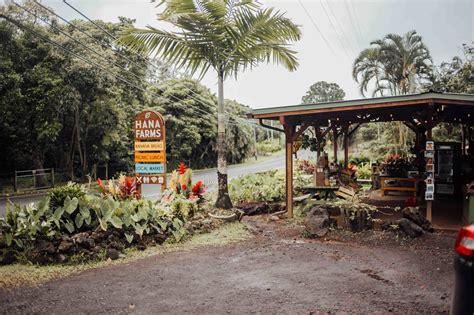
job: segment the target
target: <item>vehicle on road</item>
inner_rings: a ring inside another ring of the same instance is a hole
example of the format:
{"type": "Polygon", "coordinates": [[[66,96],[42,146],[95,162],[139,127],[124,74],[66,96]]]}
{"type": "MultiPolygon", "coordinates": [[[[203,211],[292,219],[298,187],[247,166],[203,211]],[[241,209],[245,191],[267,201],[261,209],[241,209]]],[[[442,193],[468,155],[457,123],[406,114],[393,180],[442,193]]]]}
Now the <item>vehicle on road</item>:
{"type": "Polygon", "coordinates": [[[474,224],[462,228],[459,233],[455,245],[455,252],[456,252],[454,261],[455,277],[455,284],[452,305],[451,314],[455,315],[460,314],[474,314],[474,224]]]}

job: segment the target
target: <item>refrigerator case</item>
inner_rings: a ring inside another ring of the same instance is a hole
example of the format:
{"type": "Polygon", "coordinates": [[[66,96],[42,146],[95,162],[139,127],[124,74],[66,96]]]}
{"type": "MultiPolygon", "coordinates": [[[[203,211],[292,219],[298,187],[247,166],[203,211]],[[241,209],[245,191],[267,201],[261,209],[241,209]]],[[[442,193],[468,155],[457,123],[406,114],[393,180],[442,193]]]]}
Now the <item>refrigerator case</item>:
{"type": "Polygon", "coordinates": [[[452,195],[458,192],[457,190],[456,179],[458,164],[460,153],[461,148],[459,143],[437,143],[435,146],[435,166],[436,164],[435,173],[435,193],[439,194],[452,195]]]}

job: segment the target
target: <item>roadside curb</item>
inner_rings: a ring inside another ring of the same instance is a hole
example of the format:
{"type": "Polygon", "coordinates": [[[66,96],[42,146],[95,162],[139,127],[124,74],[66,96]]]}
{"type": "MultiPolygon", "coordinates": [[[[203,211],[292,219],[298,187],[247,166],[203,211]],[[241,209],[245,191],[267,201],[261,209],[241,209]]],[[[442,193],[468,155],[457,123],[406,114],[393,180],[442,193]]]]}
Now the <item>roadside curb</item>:
{"type": "Polygon", "coordinates": [[[0,194],[0,199],[18,198],[25,197],[36,196],[41,195],[45,195],[48,191],[48,189],[40,189],[42,190],[32,191],[28,191],[17,193],[13,193],[9,194],[9,193],[0,194]]]}

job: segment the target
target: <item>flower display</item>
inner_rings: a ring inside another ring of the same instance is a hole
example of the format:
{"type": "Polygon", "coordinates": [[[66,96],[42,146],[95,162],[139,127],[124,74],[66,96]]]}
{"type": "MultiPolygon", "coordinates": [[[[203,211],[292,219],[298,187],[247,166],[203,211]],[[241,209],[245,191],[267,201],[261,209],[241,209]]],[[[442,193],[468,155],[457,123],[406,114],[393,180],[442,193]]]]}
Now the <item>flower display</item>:
{"type": "Polygon", "coordinates": [[[169,192],[165,193],[163,197],[165,201],[168,200],[173,200],[173,194],[182,196],[190,200],[196,201],[200,201],[204,200],[205,189],[204,185],[202,181],[198,181],[193,187],[192,182],[192,170],[186,167],[185,163],[180,163],[177,170],[173,171],[171,177],[169,184],[169,189],[172,193],[169,192]]]}
{"type": "Polygon", "coordinates": [[[117,180],[112,180],[112,179],[108,181],[107,187],[105,187],[101,179],[99,177],[98,181],[99,190],[101,194],[105,196],[109,195],[113,197],[113,198],[117,200],[134,199],[139,199],[140,195],[137,190],[137,186],[135,177],[128,177],[122,174],[117,180]]]}

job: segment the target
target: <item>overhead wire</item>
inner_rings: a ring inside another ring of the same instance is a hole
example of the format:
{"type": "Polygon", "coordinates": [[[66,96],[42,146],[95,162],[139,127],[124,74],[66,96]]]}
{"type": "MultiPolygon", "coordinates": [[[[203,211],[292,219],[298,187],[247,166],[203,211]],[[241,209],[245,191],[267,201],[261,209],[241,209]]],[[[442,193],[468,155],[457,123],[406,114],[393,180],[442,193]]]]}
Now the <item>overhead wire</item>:
{"type": "MultiPolygon", "coordinates": [[[[354,49],[353,43],[350,39],[350,35],[349,37],[344,30],[345,28],[343,24],[341,23],[339,18],[337,18],[337,17],[333,10],[330,2],[328,0],[327,5],[327,7],[331,16],[333,16],[334,19],[344,35],[351,48],[350,49],[354,51],[357,55],[359,52],[359,50],[357,46],[357,42],[354,44],[356,45],[354,49]]],[[[354,35],[353,38],[355,38],[354,35]]]]}
{"type": "MultiPolygon", "coordinates": [[[[349,54],[345,44],[343,40],[342,41],[338,32],[337,29],[333,23],[324,5],[322,0],[320,0],[320,4],[323,9],[324,12],[333,29],[336,34],[337,37],[336,37],[341,45],[348,59],[352,62],[349,54]]],[[[342,33],[343,36],[340,36],[343,37],[344,35],[345,38],[345,34],[343,33],[342,33]]]]}
{"type": "MultiPolygon", "coordinates": [[[[129,86],[136,88],[146,93],[149,93],[157,98],[161,96],[143,88],[116,74],[103,67],[103,65],[84,57],[79,54],[55,41],[52,40],[32,29],[9,17],[5,16],[2,13],[0,16],[19,27],[31,33],[37,37],[47,42],[52,45],[57,47],[63,50],[69,54],[87,63],[96,67],[105,72],[111,76],[123,82],[129,86]]],[[[198,108],[192,106],[192,111],[200,117],[215,116],[211,113],[209,113],[198,108]]],[[[10,1],[26,12],[38,19],[43,20],[35,14],[19,5],[13,1],[10,1]]],[[[177,101],[182,101],[173,95],[169,95],[177,101]]],[[[122,68],[124,71],[129,71],[123,68],[122,68]]]]}
{"type": "Polygon", "coordinates": [[[300,5],[303,9],[310,20],[312,24],[317,31],[318,32],[328,48],[330,49],[333,54],[336,54],[335,50],[332,47],[329,43],[328,41],[312,16],[304,5],[302,1],[300,0],[298,0],[298,1],[300,5]]]}
{"type": "MultiPolygon", "coordinates": [[[[108,70],[101,65],[82,56],[54,41],[53,41],[46,37],[10,18],[6,19],[12,23],[16,22],[15,25],[31,33],[53,45],[62,49],[69,54],[87,63],[95,66],[115,78],[123,82],[129,86],[136,88],[144,92],[149,93],[154,96],[159,97],[159,95],[147,90],[108,70]]],[[[104,59],[108,58],[104,55],[99,53],[89,47],[80,41],[74,38],[51,23],[42,18],[39,17],[34,13],[13,1],[10,1],[15,5],[36,18],[41,20],[45,23],[88,50],[104,59]]],[[[35,1],[34,2],[42,7],[79,31],[83,34],[92,39],[96,39],[86,32],[83,31],[61,16],[50,10],[46,7],[35,1]]],[[[208,112],[196,107],[192,107],[193,112],[199,116],[204,117],[211,116],[215,116],[215,113],[208,112]]],[[[112,64],[123,70],[130,73],[140,80],[143,80],[132,72],[115,62],[112,64]]],[[[252,123],[242,119],[239,121],[251,125],[255,125],[252,123]]],[[[202,105],[205,104],[201,101],[189,96],[194,100],[202,105]]],[[[171,97],[178,101],[182,101],[171,94],[171,97]]],[[[98,40],[94,40],[105,48],[98,40]]],[[[150,85],[150,83],[145,81],[146,84],[150,85]]],[[[195,92],[188,88],[187,88],[191,92],[195,92]]],[[[123,54],[121,56],[127,58],[123,54]]],[[[111,65],[106,62],[109,67],[111,65]]]]}
{"type": "Polygon", "coordinates": [[[352,15],[350,11],[349,7],[347,3],[347,0],[342,1],[344,2],[345,7],[348,14],[349,19],[351,26],[352,24],[352,29],[355,35],[356,41],[356,42],[358,41],[362,48],[363,46],[364,48],[364,42],[362,39],[361,35],[358,31],[353,20],[352,15]]]}
{"type": "MultiPolygon", "coordinates": [[[[114,35],[109,32],[104,28],[90,18],[84,13],[80,11],[80,10],[69,3],[65,0],[63,0],[64,3],[88,21],[99,29],[104,33],[114,40],[117,41],[117,39],[114,35]]],[[[190,92],[198,97],[203,97],[194,91],[188,88],[184,88],[186,89],[190,91],[190,92]]],[[[143,60],[154,67],[155,66],[145,59],[143,60]]],[[[140,55],[135,53],[137,56],[141,57],[140,55]]],[[[202,103],[201,101],[194,99],[199,102],[202,103]]],[[[250,123],[247,120],[246,123],[250,123]]]]}

